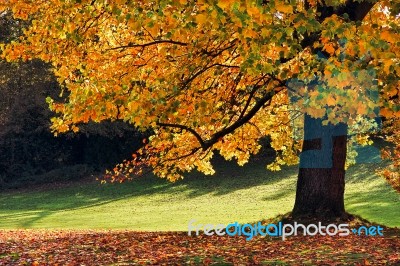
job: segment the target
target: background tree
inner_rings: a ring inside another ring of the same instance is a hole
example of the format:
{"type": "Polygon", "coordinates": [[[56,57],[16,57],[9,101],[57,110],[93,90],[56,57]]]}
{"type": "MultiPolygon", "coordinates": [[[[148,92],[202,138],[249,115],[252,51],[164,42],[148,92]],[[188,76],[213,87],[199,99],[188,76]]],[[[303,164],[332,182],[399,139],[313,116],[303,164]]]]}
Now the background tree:
{"type": "Polygon", "coordinates": [[[277,151],[276,161],[267,167],[278,171],[281,165],[298,163],[298,152],[303,146],[295,208],[296,215],[315,214],[343,216],[344,171],[347,129],[362,117],[372,119],[380,114],[389,118],[399,116],[398,104],[390,95],[398,94],[398,17],[399,5],[390,1],[352,1],[348,0],[312,1],[203,1],[105,1],[28,1],[6,0],[2,9],[11,9],[17,18],[32,20],[32,24],[21,39],[3,48],[3,56],[9,60],[38,58],[51,63],[60,83],[68,92],[68,102],[62,103],[49,99],[50,108],[60,115],[52,119],[54,132],[79,131],[78,125],[89,121],[124,120],[143,130],[151,129],[153,133],[146,146],[137,153],[132,160],[114,169],[113,180],[127,177],[125,173],[141,173],[144,167],[151,167],[154,173],[173,181],[182,177],[182,173],[196,168],[207,175],[214,172],[210,161],[216,150],[228,160],[235,158],[241,165],[260,149],[259,139],[270,135],[272,147],[277,151]],[[292,118],[298,113],[305,114],[304,143],[293,138],[292,118]],[[328,164],[309,165],[309,162],[320,159],[320,153],[328,164]],[[289,102],[288,89],[298,99],[289,102]],[[311,152],[320,148],[322,152],[311,152]]]}
{"type": "MultiPolygon", "coordinates": [[[[26,62],[16,62],[10,63],[0,59],[0,188],[21,187],[39,183],[83,178],[91,174],[93,170],[98,171],[113,166],[141,146],[141,135],[135,129],[120,121],[116,122],[104,121],[99,124],[92,123],[84,125],[80,133],[76,135],[68,134],[55,138],[49,128],[52,114],[46,103],[46,97],[50,96],[61,102],[65,97],[59,97],[60,87],[48,64],[36,59],[26,62]]],[[[17,39],[22,33],[23,28],[29,26],[29,21],[25,21],[13,19],[10,13],[3,12],[0,16],[0,38],[5,44],[17,39]]]]}

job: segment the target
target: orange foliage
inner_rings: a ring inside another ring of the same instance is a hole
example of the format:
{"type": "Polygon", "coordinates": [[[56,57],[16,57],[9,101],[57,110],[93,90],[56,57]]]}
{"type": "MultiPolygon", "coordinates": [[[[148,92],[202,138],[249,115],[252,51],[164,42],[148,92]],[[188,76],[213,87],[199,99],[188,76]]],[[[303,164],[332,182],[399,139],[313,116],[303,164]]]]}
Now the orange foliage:
{"type": "MultiPolygon", "coordinates": [[[[398,106],[389,100],[398,92],[398,85],[399,31],[399,19],[387,12],[397,6],[390,1],[379,1],[361,23],[349,19],[347,14],[334,14],[320,20],[316,1],[297,1],[241,1],[143,0],[139,1],[75,0],[4,0],[0,6],[0,10],[12,10],[17,18],[31,19],[32,23],[19,41],[3,46],[3,56],[9,60],[38,58],[52,63],[55,74],[69,92],[68,103],[48,102],[57,115],[52,124],[53,132],[77,131],[81,122],[121,119],[142,130],[151,129],[154,133],[144,148],[130,161],[116,167],[110,175],[113,180],[123,181],[131,173],[140,173],[146,168],[152,169],[156,175],[174,180],[182,177],[182,173],[196,169],[207,174],[214,173],[210,160],[217,150],[227,159],[236,159],[241,165],[260,149],[259,141],[262,137],[271,136],[272,146],[278,153],[277,160],[268,168],[278,171],[279,165],[296,163],[300,145],[293,136],[293,125],[290,120],[299,112],[305,112],[315,117],[325,117],[330,123],[345,122],[350,124],[360,115],[372,118],[378,115],[375,110],[381,108],[381,115],[392,117],[400,115],[398,106]],[[292,80],[302,80],[302,85],[291,92],[299,99],[290,104],[286,86],[292,80]],[[327,58],[319,56],[317,51],[326,52],[327,58]],[[319,76],[317,86],[311,85],[319,76]]],[[[340,6],[348,1],[332,0],[329,5],[340,6]]]]}

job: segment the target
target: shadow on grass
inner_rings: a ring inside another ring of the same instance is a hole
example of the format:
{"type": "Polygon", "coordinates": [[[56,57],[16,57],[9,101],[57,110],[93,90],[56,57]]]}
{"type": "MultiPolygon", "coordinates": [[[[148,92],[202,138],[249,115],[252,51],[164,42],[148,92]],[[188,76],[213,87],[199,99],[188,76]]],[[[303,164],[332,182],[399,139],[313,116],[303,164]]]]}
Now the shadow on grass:
{"type": "MultiPolygon", "coordinates": [[[[150,175],[133,181],[121,184],[109,184],[101,185],[100,183],[78,184],[74,186],[50,189],[41,191],[4,193],[0,194],[0,219],[6,225],[7,221],[18,220],[18,225],[23,228],[30,227],[42,219],[56,212],[89,208],[103,205],[113,202],[136,197],[159,195],[164,195],[166,200],[180,193],[183,198],[196,198],[204,195],[223,196],[237,191],[259,186],[265,186],[265,195],[261,200],[266,201],[277,201],[283,198],[295,196],[295,188],[294,184],[297,171],[297,167],[285,167],[281,172],[270,172],[265,169],[266,160],[254,159],[244,167],[240,167],[234,162],[227,162],[218,157],[214,161],[216,176],[205,176],[201,173],[195,172],[188,174],[186,178],[173,183],[150,175]],[[292,178],[292,182],[283,182],[288,178],[292,178]]],[[[362,216],[373,221],[383,223],[389,226],[399,226],[400,222],[397,214],[400,207],[400,198],[385,182],[379,182],[368,190],[364,189],[362,184],[369,185],[376,181],[378,177],[372,173],[380,164],[365,164],[352,167],[347,173],[346,184],[350,191],[346,196],[346,207],[348,211],[362,216]],[[373,217],[386,217],[382,220],[377,220],[373,217]]]]}
{"type": "Polygon", "coordinates": [[[284,196],[291,191],[287,186],[280,184],[282,179],[296,173],[295,167],[287,169],[281,172],[270,172],[265,169],[266,162],[262,160],[253,160],[244,167],[240,167],[234,162],[228,162],[218,157],[214,160],[216,175],[206,176],[201,173],[195,172],[188,174],[185,178],[174,183],[149,175],[139,179],[121,184],[101,184],[96,182],[65,187],[41,190],[4,192],[0,193],[0,219],[5,223],[12,220],[17,220],[19,226],[23,228],[30,227],[40,220],[56,212],[90,208],[130,198],[163,194],[167,198],[181,193],[188,198],[194,198],[208,194],[216,196],[229,194],[239,190],[264,185],[270,185],[275,188],[264,200],[273,200],[284,196]]]}
{"type": "Polygon", "coordinates": [[[384,224],[391,227],[400,227],[400,218],[399,214],[400,206],[400,195],[395,192],[386,184],[382,182],[382,185],[377,185],[376,187],[372,188],[366,194],[364,190],[359,192],[353,191],[352,193],[345,196],[346,210],[352,213],[356,214],[373,222],[384,224]]]}
{"type": "Polygon", "coordinates": [[[351,167],[347,172],[346,177],[346,187],[345,198],[346,210],[350,212],[377,223],[384,224],[391,227],[400,227],[400,218],[399,214],[400,206],[400,196],[383,178],[376,175],[376,170],[381,167],[385,167],[386,162],[379,163],[372,163],[359,165],[351,167]]]}
{"type": "Polygon", "coordinates": [[[205,194],[210,194],[218,196],[228,194],[238,190],[264,185],[268,185],[279,186],[279,188],[286,189],[287,187],[282,187],[281,182],[284,178],[289,178],[297,174],[297,167],[285,167],[284,171],[272,172],[266,169],[266,162],[262,160],[252,160],[243,167],[237,165],[237,163],[232,161],[226,161],[221,158],[215,158],[214,163],[216,174],[212,176],[207,176],[201,173],[197,172],[190,173],[185,179],[176,182],[177,185],[182,185],[181,189],[190,191],[189,197],[194,197],[201,196],[205,194]]]}

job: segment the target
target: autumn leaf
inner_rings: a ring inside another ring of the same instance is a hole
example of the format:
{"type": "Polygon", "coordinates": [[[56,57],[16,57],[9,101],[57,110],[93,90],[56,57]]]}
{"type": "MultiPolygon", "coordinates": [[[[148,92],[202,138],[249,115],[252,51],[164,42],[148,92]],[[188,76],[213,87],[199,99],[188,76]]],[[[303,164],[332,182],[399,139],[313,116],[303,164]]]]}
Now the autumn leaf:
{"type": "MultiPolygon", "coordinates": [[[[16,17],[33,21],[16,42],[2,44],[2,57],[10,61],[40,59],[51,64],[59,82],[65,86],[68,96],[65,102],[47,101],[55,115],[51,128],[55,134],[78,130],[79,125],[91,121],[122,120],[141,130],[154,134],[139,152],[143,155],[116,168],[115,180],[150,169],[158,176],[174,180],[195,169],[211,175],[214,171],[210,162],[214,152],[219,152],[225,159],[235,159],[241,166],[260,150],[259,141],[266,136],[272,139],[272,145],[282,156],[280,165],[297,163],[296,157],[301,148],[295,135],[304,125],[292,123],[293,111],[319,118],[326,117],[328,122],[335,123],[345,121],[351,124],[360,114],[369,118],[377,117],[376,108],[381,108],[380,114],[392,119],[398,115],[398,101],[393,89],[398,87],[397,63],[400,52],[398,38],[400,25],[397,18],[385,11],[396,7],[391,1],[381,2],[382,8],[374,8],[370,2],[356,2],[365,6],[369,20],[358,20],[358,16],[348,16],[351,7],[345,3],[337,11],[319,15],[318,1],[309,1],[308,6],[300,1],[267,1],[261,4],[256,1],[174,1],[155,9],[153,0],[97,2],[89,6],[86,1],[46,1],[9,0],[1,2],[1,9],[13,10],[16,17]],[[298,90],[290,87],[294,80],[299,81],[303,88],[298,90]],[[295,96],[288,98],[288,90],[295,96]]],[[[333,11],[340,1],[328,1],[320,4],[333,11]]]]}
{"type": "Polygon", "coordinates": [[[21,265],[25,264],[36,265],[50,264],[55,265],[70,264],[83,265],[106,264],[118,264],[128,262],[138,264],[164,265],[175,264],[196,264],[200,263],[221,264],[259,265],[256,263],[276,262],[292,264],[296,261],[307,261],[314,265],[323,264],[333,265],[350,263],[360,265],[378,265],[382,264],[395,265],[400,261],[400,257],[397,251],[400,249],[399,229],[384,228],[386,237],[361,237],[353,234],[345,237],[312,236],[294,236],[282,241],[272,237],[255,237],[250,241],[246,241],[244,236],[239,237],[219,236],[206,236],[202,233],[198,236],[189,236],[184,232],[152,232],[73,230],[1,230],[0,235],[0,248],[2,252],[0,259],[0,265],[21,265]]]}
{"type": "Polygon", "coordinates": [[[237,1],[235,0],[219,0],[218,2],[218,6],[222,8],[223,9],[227,9],[231,7],[232,7],[232,5],[237,1]]]}
{"type": "Polygon", "coordinates": [[[328,106],[335,106],[336,104],[336,100],[334,96],[333,95],[329,95],[327,98],[327,102],[328,106]]]}
{"type": "Polygon", "coordinates": [[[275,7],[277,8],[275,9],[282,13],[286,14],[290,14],[293,13],[293,6],[288,4],[286,4],[283,2],[279,2],[281,1],[277,2],[275,7]]]}

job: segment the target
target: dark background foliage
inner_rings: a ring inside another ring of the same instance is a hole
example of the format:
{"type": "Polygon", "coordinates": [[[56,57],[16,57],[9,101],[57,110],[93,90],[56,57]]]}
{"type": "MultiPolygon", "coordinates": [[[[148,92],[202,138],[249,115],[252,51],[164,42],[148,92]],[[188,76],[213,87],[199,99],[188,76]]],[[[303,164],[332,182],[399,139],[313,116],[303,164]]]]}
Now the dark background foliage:
{"type": "MultiPolygon", "coordinates": [[[[0,188],[26,186],[31,184],[83,178],[94,172],[100,172],[127,158],[141,145],[142,134],[122,121],[107,121],[103,123],[82,125],[80,134],[67,134],[56,137],[49,131],[50,119],[54,114],[50,111],[45,98],[49,96],[59,101],[63,99],[59,96],[61,89],[51,71],[50,66],[38,60],[25,62],[11,63],[0,61],[0,188]]],[[[20,21],[12,20],[10,15],[4,14],[0,16],[0,40],[7,42],[11,41],[19,36],[24,25],[20,21]]]]}

